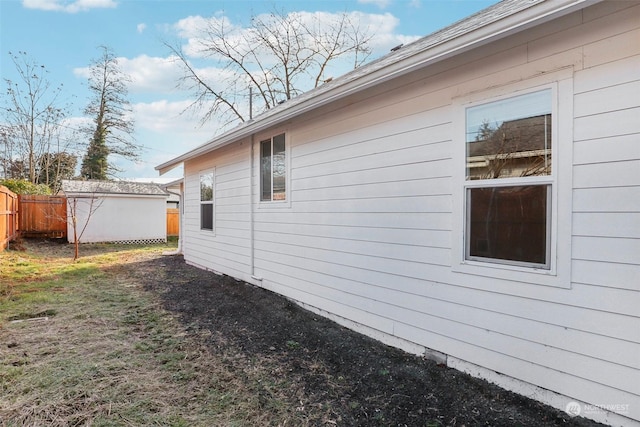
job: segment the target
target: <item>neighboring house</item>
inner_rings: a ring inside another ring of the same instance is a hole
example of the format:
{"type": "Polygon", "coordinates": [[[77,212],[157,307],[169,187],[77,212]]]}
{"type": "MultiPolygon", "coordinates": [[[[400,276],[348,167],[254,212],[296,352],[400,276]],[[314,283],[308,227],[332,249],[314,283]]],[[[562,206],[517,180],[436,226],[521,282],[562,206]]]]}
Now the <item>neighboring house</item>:
{"type": "Polygon", "coordinates": [[[178,237],[178,247],[175,253],[181,253],[182,246],[181,245],[182,242],[180,230],[183,228],[182,223],[183,217],[182,213],[183,209],[183,194],[184,180],[181,178],[165,183],[161,187],[171,195],[167,202],[167,236],[178,237]]]}
{"type": "Polygon", "coordinates": [[[169,194],[169,198],[167,200],[167,209],[179,209],[181,201],[182,195],[182,190],[183,180],[184,179],[180,178],[163,184],[160,186],[169,194]]]}
{"type": "MultiPolygon", "coordinates": [[[[62,184],[62,192],[67,198],[67,212],[70,219],[74,207],[77,214],[77,232],[82,234],[80,238],[80,243],[112,242],[131,243],[149,243],[166,242],[167,193],[158,184],[118,181],[82,181],[64,180],[62,184]]],[[[67,234],[69,242],[74,242],[74,233],[72,221],[68,221],[68,230],[67,234]]]]}
{"type": "Polygon", "coordinates": [[[183,254],[189,264],[221,272],[281,294],[344,325],[408,351],[434,357],[453,367],[560,408],[581,409],[581,415],[619,426],[640,422],[640,138],[640,2],[518,0],[502,2],[272,109],[193,150],[157,167],[161,174],[184,163],[183,254]],[[496,130],[518,129],[523,145],[507,143],[488,149],[496,130]],[[506,159],[496,178],[488,164],[506,159]]]}

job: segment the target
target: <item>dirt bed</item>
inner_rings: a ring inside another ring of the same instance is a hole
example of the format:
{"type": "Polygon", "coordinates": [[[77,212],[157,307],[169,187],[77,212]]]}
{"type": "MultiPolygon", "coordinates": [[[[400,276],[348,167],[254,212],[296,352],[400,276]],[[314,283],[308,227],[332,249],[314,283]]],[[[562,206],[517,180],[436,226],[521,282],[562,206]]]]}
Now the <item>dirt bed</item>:
{"type": "Polygon", "coordinates": [[[294,410],[307,413],[310,425],[371,426],[514,426],[597,425],[583,418],[572,418],[567,414],[421,357],[411,355],[351,331],[308,311],[273,293],[233,279],[188,266],[179,255],[152,258],[133,272],[147,290],[158,296],[163,307],[174,315],[190,333],[205,340],[212,357],[225,355],[225,363],[240,376],[248,370],[261,369],[267,373],[256,391],[267,409],[271,393],[285,386],[286,399],[294,410]]]}

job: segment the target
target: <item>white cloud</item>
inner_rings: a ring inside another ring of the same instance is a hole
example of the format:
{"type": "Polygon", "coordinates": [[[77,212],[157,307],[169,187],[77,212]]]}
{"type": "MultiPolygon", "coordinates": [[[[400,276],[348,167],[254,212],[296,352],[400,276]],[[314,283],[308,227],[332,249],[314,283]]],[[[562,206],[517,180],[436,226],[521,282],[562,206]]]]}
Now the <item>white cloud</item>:
{"type": "Polygon", "coordinates": [[[205,143],[221,132],[222,128],[220,124],[213,120],[206,124],[201,126],[199,119],[190,114],[183,112],[188,108],[192,101],[186,100],[171,102],[166,99],[147,103],[138,103],[133,106],[136,134],[136,141],[145,147],[141,162],[136,165],[130,164],[125,167],[129,170],[122,176],[157,176],[157,172],[154,167],[180,155],[189,150],[205,143]]]}
{"type": "Polygon", "coordinates": [[[168,93],[173,92],[182,73],[182,71],[176,57],[170,57],[164,58],[141,55],[132,59],[124,58],[118,58],[118,64],[122,72],[131,77],[132,81],[128,89],[133,93],[145,92],[156,93],[168,93]]]}
{"type": "Polygon", "coordinates": [[[147,27],[148,26],[144,23],[141,23],[137,25],[137,29],[138,33],[143,33],[147,27]]]}
{"type": "MultiPolygon", "coordinates": [[[[218,13],[210,18],[199,16],[190,16],[179,21],[173,26],[179,37],[185,40],[183,51],[191,58],[203,58],[207,56],[205,51],[206,41],[202,37],[206,34],[208,29],[223,26],[228,37],[228,41],[242,51],[245,35],[250,29],[231,22],[227,17],[218,13]]],[[[400,44],[405,44],[417,40],[419,36],[398,34],[399,19],[389,12],[374,14],[357,11],[348,12],[348,17],[351,22],[357,23],[360,29],[372,35],[369,45],[373,52],[373,58],[387,53],[389,49],[400,44]]],[[[304,22],[329,26],[343,15],[339,13],[299,11],[294,13],[304,22]]],[[[266,14],[257,16],[258,19],[268,20],[270,15],[266,14]]],[[[245,46],[245,50],[249,50],[249,46],[245,46]]]]}
{"type": "Polygon", "coordinates": [[[375,5],[381,9],[385,9],[386,8],[391,4],[391,0],[358,0],[359,5],[360,4],[371,4],[375,5]]]}
{"type": "MultiPolygon", "coordinates": [[[[164,58],[160,57],[152,57],[145,55],[141,55],[131,59],[123,57],[118,57],[117,59],[120,70],[131,78],[131,82],[128,88],[130,93],[148,93],[165,94],[175,92],[178,81],[183,73],[177,57],[172,56],[164,58]]],[[[74,74],[78,77],[86,79],[90,76],[90,67],[80,67],[73,70],[74,74]]]]}
{"type": "Polygon", "coordinates": [[[240,38],[243,28],[233,25],[225,16],[217,15],[207,18],[200,16],[191,16],[181,19],[173,26],[179,37],[186,40],[183,50],[189,57],[204,57],[203,50],[205,46],[203,43],[202,34],[211,28],[224,28],[226,33],[231,35],[228,37],[240,38]]]}
{"type": "Polygon", "coordinates": [[[35,9],[49,11],[56,11],[70,13],[75,13],[97,8],[114,8],[118,6],[115,0],[77,0],[73,1],[61,0],[23,0],[23,7],[30,9],[35,9]]]}
{"type": "Polygon", "coordinates": [[[151,132],[158,135],[162,135],[162,139],[172,138],[172,144],[167,147],[166,152],[178,154],[183,150],[175,146],[178,142],[191,147],[202,144],[221,131],[221,124],[213,120],[201,126],[199,119],[185,111],[192,104],[192,100],[169,101],[164,99],[147,103],[137,103],[133,105],[133,112],[136,128],[142,132],[151,132]]]}
{"type": "Polygon", "coordinates": [[[422,7],[422,3],[421,0],[412,0],[409,2],[409,6],[412,8],[416,8],[417,9],[422,7]]]}

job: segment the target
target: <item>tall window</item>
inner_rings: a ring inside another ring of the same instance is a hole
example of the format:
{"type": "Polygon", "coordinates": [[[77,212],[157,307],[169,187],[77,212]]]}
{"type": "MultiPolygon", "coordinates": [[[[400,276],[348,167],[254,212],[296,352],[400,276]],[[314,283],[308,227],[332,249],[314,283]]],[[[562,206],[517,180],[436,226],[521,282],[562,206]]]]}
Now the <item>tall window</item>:
{"type": "Polygon", "coordinates": [[[465,205],[466,222],[465,233],[465,259],[550,269],[552,166],[552,90],[543,90],[536,92],[466,108],[466,158],[465,205]]]}
{"type": "Polygon", "coordinates": [[[214,174],[212,170],[211,172],[202,173],[200,176],[200,228],[203,230],[213,230],[213,216],[214,208],[213,210],[214,190],[214,174]]]}
{"type": "Polygon", "coordinates": [[[260,158],[261,194],[261,201],[277,201],[286,199],[286,166],[285,135],[281,134],[271,138],[260,142],[260,158]]]}

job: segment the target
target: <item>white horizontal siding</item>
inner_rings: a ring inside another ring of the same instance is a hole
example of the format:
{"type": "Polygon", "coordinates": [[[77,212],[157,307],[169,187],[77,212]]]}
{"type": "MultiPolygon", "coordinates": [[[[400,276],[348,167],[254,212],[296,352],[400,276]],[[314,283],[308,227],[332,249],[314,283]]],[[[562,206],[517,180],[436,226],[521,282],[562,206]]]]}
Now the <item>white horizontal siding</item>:
{"type": "Polygon", "coordinates": [[[576,118],[575,123],[574,135],[575,141],[579,141],[618,136],[632,135],[637,134],[640,130],[640,122],[637,120],[640,115],[640,107],[626,109],[600,113],[576,118]]]}
{"type": "Polygon", "coordinates": [[[625,82],[612,86],[604,87],[600,87],[594,90],[576,94],[574,111],[575,117],[585,117],[603,113],[603,105],[609,111],[615,111],[632,109],[637,107],[636,97],[632,95],[640,96],[640,80],[635,81],[625,82]]]}
{"type": "Polygon", "coordinates": [[[244,277],[249,270],[250,260],[250,214],[249,205],[251,190],[250,185],[249,146],[238,149],[222,149],[216,158],[186,164],[185,170],[184,229],[183,250],[187,261],[199,266],[238,277],[244,277]],[[207,170],[214,170],[214,231],[200,230],[199,173],[207,170]]]}
{"type": "MultiPolygon", "coordinates": [[[[600,183],[596,183],[597,187],[588,187],[575,189],[573,194],[574,200],[574,212],[593,213],[636,213],[640,212],[640,190],[639,186],[600,187],[600,183]]],[[[631,220],[630,225],[638,224],[631,220]]]]}
{"type": "MultiPolygon", "coordinates": [[[[197,171],[204,166],[216,167],[216,231],[208,235],[198,230],[199,201],[187,198],[185,212],[188,227],[186,256],[190,262],[240,277],[261,276],[263,286],[318,309],[379,331],[583,401],[630,403],[640,400],[640,287],[640,205],[640,108],[637,93],[640,88],[640,45],[629,42],[638,35],[640,7],[617,4],[612,8],[594,7],[470,53],[371,92],[292,121],[286,129],[289,163],[287,204],[251,203],[248,145],[226,147],[201,163],[187,164],[187,192],[197,193],[197,171]],[[554,73],[573,80],[573,142],[562,140],[563,165],[573,168],[559,175],[573,181],[572,208],[571,231],[571,282],[564,287],[543,286],[525,281],[503,280],[489,274],[473,275],[452,271],[452,236],[459,225],[453,222],[454,179],[463,165],[454,164],[455,130],[453,98],[502,90],[503,85],[526,80],[532,87],[548,83],[554,73]]],[[[253,194],[257,194],[259,164],[254,161],[253,194]]],[[[626,415],[640,420],[640,406],[626,415]]]]}
{"type": "MultiPolygon", "coordinates": [[[[543,366],[548,365],[548,358],[554,359],[564,352],[574,351],[572,358],[564,358],[565,364],[554,367],[564,373],[570,373],[579,378],[590,378],[614,388],[632,389],[638,378],[638,362],[634,355],[634,343],[625,343],[614,348],[629,350],[623,355],[608,348],[603,351],[602,344],[606,341],[614,345],[619,342],[609,337],[604,337],[602,342],[597,343],[592,334],[526,320],[519,316],[511,316],[446,302],[402,294],[388,289],[380,289],[376,295],[375,288],[365,285],[359,285],[366,290],[367,298],[363,299],[363,292],[354,281],[345,282],[343,288],[322,288],[313,284],[323,284],[323,280],[313,283],[318,277],[303,271],[295,273],[297,268],[284,264],[271,271],[271,275],[288,293],[303,298],[311,304],[328,305],[339,314],[361,322],[367,322],[382,331],[392,330],[396,335],[419,339],[427,333],[446,337],[446,343],[439,347],[452,355],[466,354],[458,352],[461,345],[472,345],[543,366]],[[584,356],[585,348],[599,357],[584,356]],[[597,367],[599,373],[594,376],[590,370],[597,367]],[[302,286],[299,277],[304,277],[306,285],[302,286]],[[538,342],[528,341],[535,338],[538,342]]],[[[331,281],[338,282],[340,278],[334,277],[331,281]]]]}
{"type": "MultiPolygon", "coordinates": [[[[637,142],[640,135],[640,50],[638,24],[640,17],[640,7],[635,6],[604,18],[616,22],[610,26],[612,34],[583,46],[585,69],[576,73],[574,83],[575,92],[574,101],[573,206],[572,277],[574,289],[589,289],[594,298],[609,299],[612,311],[627,314],[628,318],[620,320],[620,328],[632,328],[634,334],[622,336],[607,331],[607,336],[620,339],[613,346],[621,351],[628,351],[634,359],[640,360],[640,327],[637,323],[640,314],[637,309],[640,305],[640,286],[637,278],[640,273],[640,173],[640,146],[637,142]],[[624,349],[624,344],[630,344],[631,348],[624,349]]],[[[628,392],[627,400],[618,400],[637,407],[630,409],[630,417],[640,420],[640,410],[634,402],[640,401],[640,383],[632,373],[626,373],[634,378],[635,383],[616,387],[628,392]]],[[[606,360],[619,361],[620,357],[606,360]]],[[[595,325],[590,328],[595,334],[595,325]]]]}
{"type": "MultiPolygon", "coordinates": [[[[450,177],[450,165],[446,164],[450,158],[450,154],[444,155],[436,155],[429,153],[427,147],[421,146],[414,149],[406,149],[397,154],[406,163],[397,163],[396,156],[387,152],[374,154],[370,156],[365,155],[355,156],[351,159],[336,160],[317,164],[301,169],[294,169],[292,173],[295,185],[294,189],[319,188],[338,185],[344,183],[351,185],[370,184],[399,181],[401,176],[405,176],[411,179],[432,179],[442,177],[450,177]],[[331,172],[327,173],[327,165],[331,165],[331,172]],[[407,157],[414,152],[418,157],[407,157]],[[420,161],[425,156],[428,160],[420,161]]],[[[450,143],[447,143],[446,149],[450,150],[450,143]]],[[[390,146],[394,141],[386,141],[390,146]]]]}
{"type": "Polygon", "coordinates": [[[573,231],[575,236],[584,237],[594,236],[593,237],[640,239],[640,212],[626,213],[628,212],[596,212],[592,213],[575,213],[573,217],[573,231]]]}
{"type": "Polygon", "coordinates": [[[424,229],[425,223],[418,224],[420,228],[401,228],[397,227],[401,221],[396,221],[395,217],[393,222],[386,223],[394,227],[344,226],[329,224],[304,224],[261,222],[256,223],[255,228],[257,232],[268,232],[286,235],[307,237],[314,238],[331,239],[342,246],[342,242],[356,241],[397,245],[420,246],[427,244],[434,247],[449,248],[451,236],[449,231],[445,230],[424,229]]]}
{"type": "Polygon", "coordinates": [[[602,138],[584,141],[581,141],[575,144],[574,161],[574,165],[583,165],[607,162],[617,162],[640,158],[640,143],[638,145],[636,133],[631,135],[617,136],[609,138],[602,138]]]}
{"type": "Polygon", "coordinates": [[[623,295],[621,296],[611,297],[610,302],[618,307],[620,301],[626,301],[638,306],[637,297],[637,293],[639,290],[640,265],[636,263],[632,264],[626,264],[594,261],[592,260],[573,260],[573,281],[576,283],[589,284],[594,286],[597,290],[594,297],[600,298],[602,286],[606,289],[615,288],[629,290],[635,292],[630,299],[625,300],[623,295]]]}

